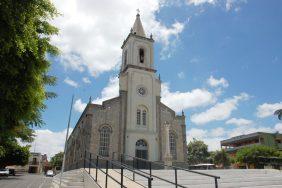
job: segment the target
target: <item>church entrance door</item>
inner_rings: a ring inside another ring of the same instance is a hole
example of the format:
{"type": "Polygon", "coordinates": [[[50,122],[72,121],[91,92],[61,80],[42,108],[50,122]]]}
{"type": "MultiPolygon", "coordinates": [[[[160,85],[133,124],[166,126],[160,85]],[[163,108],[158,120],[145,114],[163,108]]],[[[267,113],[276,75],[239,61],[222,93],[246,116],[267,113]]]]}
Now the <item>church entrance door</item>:
{"type": "MultiPolygon", "coordinates": [[[[136,143],[135,157],[147,160],[148,158],[148,150],[147,143],[143,140],[138,140],[136,143]]],[[[140,160],[137,159],[136,164],[135,164],[137,168],[146,168],[146,161],[140,160]]]]}

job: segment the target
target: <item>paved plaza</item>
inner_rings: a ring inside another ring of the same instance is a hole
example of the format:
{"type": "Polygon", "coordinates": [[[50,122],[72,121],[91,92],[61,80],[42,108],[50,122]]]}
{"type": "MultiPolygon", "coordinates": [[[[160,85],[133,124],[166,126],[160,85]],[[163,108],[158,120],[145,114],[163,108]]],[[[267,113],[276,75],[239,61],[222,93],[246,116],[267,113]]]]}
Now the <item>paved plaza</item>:
{"type": "MultiPolygon", "coordinates": [[[[218,185],[219,188],[282,188],[282,171],[269,169],[229,169],[225,170],[202,170],[198,171],[201,172],[219,176],[218,185]]],[[[203,176],[188,172],[178,171],[178,183],[184,187],[193,188],[214,188],[215,186],[213,178],[203,176]]],[[[64,173],[62,187],[66,187],[74,186],[78,188],[82,188],[84,185],[82,173],[83,169],[78,170],[74,170],[64,173]]],[[[130,188],[131,187],[137,188],[142,186],[147,187],[147,179],[141,177],[135,174],[136,182],[131,181],[132,177],[132,173],[125,170],[124,185],[130,188]]],[[[174,170],[153,170],[153,175],[160,177],[167,180],[174,181],[174,170]]],[[[159,179],[153,176],[152,187],[155,188],[174,188],[175,186],[159,179]]],[[[105,175],[99,171],[98,176],[98,182],[101,187],[105,187],[105,175]]],[[[115,170],[109,169],[109,174],[117,180],[120,181],[120,174],[115,170]]],[[[108,187],[113,188],[117,188],[121,186],[113,181],[109,177],[108,182],[108,187]]],[[[53,185],[58,185],[53,187],[58,187],[59,179],[58,181],[59,176],[53,180],[56,180],[53,185]]],[[[91,174],[94,179],[95,176],[95,169],[91,169],[91,174]]]]}
{"type": "Polygon", "coordinates": [[[47,177],[42,174],[29,174],[26,173],[22,174],[16,174],[16,176],[2,177],[0,177],[0,187],[3,188],[50,188],[51,186],[52,181],[52,177],[47,177]]]}

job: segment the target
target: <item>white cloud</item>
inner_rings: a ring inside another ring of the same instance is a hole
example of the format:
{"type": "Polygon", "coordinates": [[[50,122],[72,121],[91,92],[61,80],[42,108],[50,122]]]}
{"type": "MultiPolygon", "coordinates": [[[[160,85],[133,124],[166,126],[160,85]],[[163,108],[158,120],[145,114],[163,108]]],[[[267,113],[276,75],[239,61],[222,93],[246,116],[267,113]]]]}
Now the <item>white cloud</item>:
{"type": "Polygon", "coordinates": [[[195,89],[191,91],[183,92],[178,91],[174,92],[171,92],[168,83],[163,83],[162,86],[162,94],[161,92],[162,99],[161,97],[162,102],[177,112],[179,112],[184,109],[202,106],[204,106],[215,102],[216,99],[214,98],[213,94],[208,91],[204,89],[195,89]]]}
{"type": "Polygon", "coordinates": [[[71,86],[76,88],[79,87],[78,83],[72,80],[68,77],[64,79],[64,83],[65,83],[71,86]]]}
{"type": "Polygon", "coordinates": [[[208,85],[212,87],[221,87],[219,86],[226,88],[230,85],[229,84],[228,81],[224,78],[223,77],[219,79],[217,79],[212,76],[211,75],[207,81],[208,85]]]}
{"type": "MultiPolygon", "coordinates": [[[[48,158],[49,158],[55,155],[55,154],[64,150],[64,147],[66,135],[66,129],[62,131],[54,132],[48,129],[44,129],[42,130],[35,130],[35,135],[36,133],[35,141],[30,145],[32,146],[30,149],[31,152],[36,151],[34,152],[39,152],[42,154],[47,154],[48,158]]],[[[72,127],[71,129],[70,127],[69,136],[72,131],[72,127]]]]}
{"type": "Polygon", "coordinates": [[[261,126],[238,126],[240,127],[236,127],[236,128],[229,131],[228,132],[228,138],[229,138],[241,135],[254,133],[257,132],[266,132],[271,133],[275,132],[273,128],[269,127],[261,126]]]}
{"type": "Polygon", "coordinates": [[[237,109],[238,103],[241,101],[247,100],[249,99],[249,95],[245,93],[242,93],[238,96],[234,96],[233,98],[227,99],[223,102],[222,103],[218,103],[206,111],[201,113],[191,115],[191,121],[196,124],[200,124],[199,125],[207,123],[213,121],[225,120],[225,119],[229,118],[232,112],[237,109]]]}
{"type": "Polygon", "coordinates": [[[193,4],[195,6],[201,5],[207,3],[211,4],[215,4],[216,2],[216,0],[186,0],[188,4],[193,4]]]}
{"type": "Polygon", "coordinates": [[[244,125],[242,126],[249,125],[253,124],[253,121],[252,120],[248,120],[243,118],[232,118],[225,122],[227,124],[231,124],[239,126],[244,125]]]}
{"type": "Polygon", "coordinates": [[[281,133],[282,133],[282,123],[277,123],[274,127],[275,130],[281,133]]]}
{"type": "Polygon", "coordinates": [[[177,74],[178,78],[182,79],[185,78],[185,73],[181,71],[182,72],[180,72],[177,74]]]}
{"type": "Polygon", "coordinates": [[[91,83],[90,79],[87,77],[83,77],[82,79],[84,83],[89,84],[91,83]]]}
{"type": "Polygon", "coordinates": [[[256,113],[257,117],[262,118],[263,118],[273,115],[276,110],[281,109],[282,109],[282,102],[278,103],[274,103],[270,104],[271,103],[265,103],[261,105],[260,104],[257,108],[257,112],[256,113]]]}
{"type": "Polygon", "coordinates": [[[167,26],[155,17],[165,2],[161,0],[123,0],[119,1],[109,0],[102,1],[80,0],[52,0],[62,15],[55,19],[54,23],[60,30],[59,35],[52,38],[52,42],[59,47],[62,53],[61,61],[64,66],[81,72],[85,70],[89,71],[91,75],[96,76],[103,72],[112,70],[119,64],[121,57],[121,51],[120,47],[130,30],[134,22],[137,7],[141,10],[141,18],[148,37],[152,33],[155,40],[163,45],[163,49],[168,50],[175,42],[184,28],[185,24],[180,22],[176,21],[171,25],[167,26]]]}
{"type": "Polygon", "coordinates": [[[227,11],[231,10],[233,7],[235,11],[238,12],[240,9],[240,4],[243,3],[247,3],[247,0],[226,0],[225,6],[226,10],[227,11]]]}
{"type": "Polygon", "coordinates": [[[218,127],[216,128],[211,130],[210,135],[212,137],[217,137],[224,136],[225,132],[226,133],[224,129],[222,127],[218,127]]]}
{"type": "Polygon", "coordinates": [[[75,111],[82,113],[84,110],[87,104],[82,102],[82,100],[81,99],[77,99],[74,104],[73,106],[75,111]]]}
{"type": "Polygon", "coordinates": [[[119,78],[117,77],[111,77],[109,80],[108,85],[104,88],[103,89],[101,93],[101,97],[97,97],[93,102],[93,103],[98,104],[102,104],[103,101],[116,97],[119,95],[119,78]]]}
{"type": "Polygon", "coordinates": [[[211,151],[219,150],[220,148],[220,141],[224,139],[225,139],[225,137],[221,137],[224,133],[224,129],[222,128],[216,128],[213,130],[210,131],[214,133],[214,135],[209,134],[209,132],[208,130],[193,128],[186,132],[187,140],[187,144],[195,138],[199,140],[201,140],[206,144],[208,145],[208,150],[211,151]],[[216,134],[216,132],[218,132],[221,134],[216,134]]]}

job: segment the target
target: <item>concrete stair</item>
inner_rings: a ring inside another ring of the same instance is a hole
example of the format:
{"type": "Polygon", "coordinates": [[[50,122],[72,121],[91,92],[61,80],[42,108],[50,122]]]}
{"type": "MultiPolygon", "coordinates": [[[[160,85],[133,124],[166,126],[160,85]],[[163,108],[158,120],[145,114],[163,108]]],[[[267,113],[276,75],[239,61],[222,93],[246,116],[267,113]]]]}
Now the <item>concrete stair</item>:
{"type": "MultiPolygon", "coordinates": [[[[233,169],[228,170],[199,170],[197,171],[210,174],[220,176],[220,180],[219,178],[218,181],[219,188],[282,188],[282,172],[278,170],[268,169],[253,169],[247,170],[233,169]]],[[[183,171],[178,171],[178,184],[191,188],[214,188],[215,186],[214,182],[214,178],[204,176],[196,174],[183,171]]],[[[153,170],[152,174],[170,181],[174,182],[174,170],[153,170]]],[[[152,187],[161,188],[170,188],[175,187],[174,185],[158,179],[154,178],[152,182],[152,187]]],[[[145,186],[147,185],[147,182],[142,178],[137,175],[135,177],[137,182],[145,186]]],[[[127,171],[125,174],[129,177],[132,177],[132,173],[127,171]]]]}
{"type": "MultiPolygon", "coordinates": [[[[84,181],[83,174],[81,169],[75,169],[77,170],[73,170],[65,172],[62,174],[61,185],[62,188],[84,188],[84,181]]],[[[53,177],[52,188],[59,188],[60,182],[60,178],[61,174],[57,174],[57,175],[53,177]]]]}

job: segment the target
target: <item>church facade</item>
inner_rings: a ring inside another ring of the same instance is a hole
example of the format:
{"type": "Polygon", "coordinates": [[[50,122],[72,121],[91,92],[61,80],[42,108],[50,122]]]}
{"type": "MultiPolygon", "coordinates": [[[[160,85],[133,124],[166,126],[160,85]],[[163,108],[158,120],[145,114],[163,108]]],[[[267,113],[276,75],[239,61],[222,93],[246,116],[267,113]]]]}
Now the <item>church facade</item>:
{"type": "Polygon", "coordinates": [[[84,110],[67,142],[65,166],[70,165],[80,160],[86,150],[92,153],[106,157],[113,158],[115,154],[124,154],[154,161],[165,161],[167,157],[173,162],[180,163],[185,162],[187,157],[186,131],[185,118],[184,113],[178,115],[170,108],[161,102],[161,82],[160,78],[156,76],[154,66],[154,49],[153,45],[154,41],[152,36],[146,37],[140,18],[140,14],[137,14],[133,27],[122,45],[122,63],[119,76],[119,96],[105,101],[101,105],[97,104],[92,104],[91,99],[84,110]]]}

